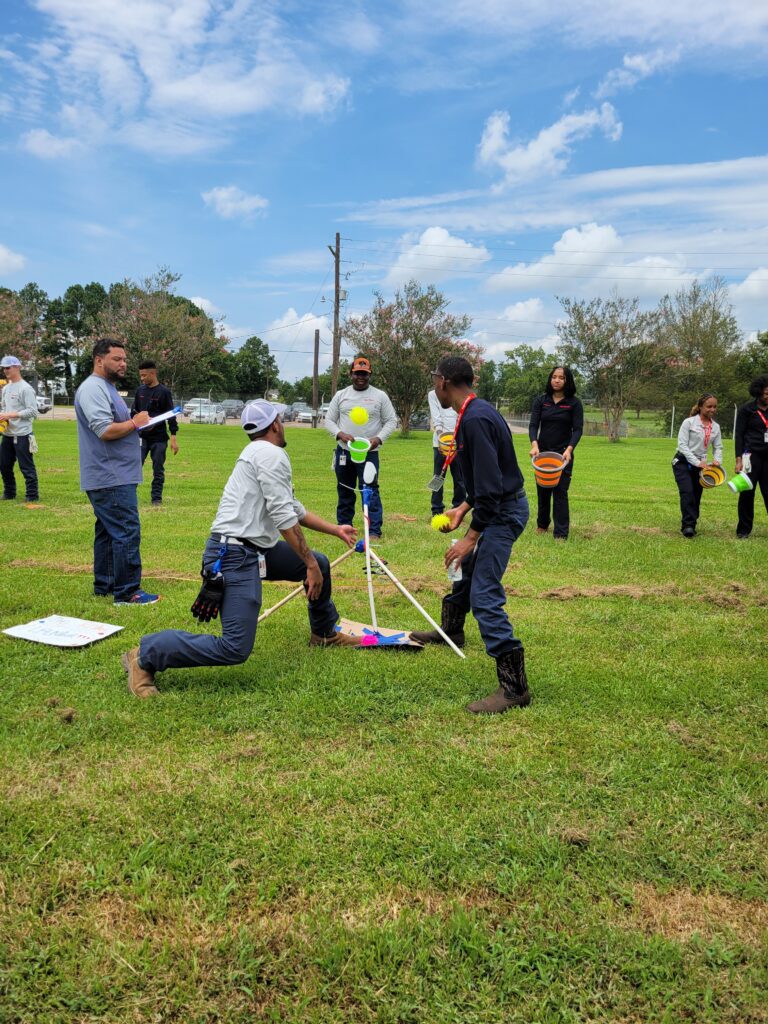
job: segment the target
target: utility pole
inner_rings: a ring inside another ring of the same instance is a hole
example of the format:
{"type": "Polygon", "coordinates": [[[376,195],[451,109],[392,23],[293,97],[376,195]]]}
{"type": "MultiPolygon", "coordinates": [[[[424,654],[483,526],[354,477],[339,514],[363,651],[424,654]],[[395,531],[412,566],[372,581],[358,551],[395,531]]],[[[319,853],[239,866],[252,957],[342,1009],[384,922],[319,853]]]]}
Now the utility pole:
{"type": "Polygon", "coordinates": [[[312,403],[312,427],[316,428],[318,424],[318,398],[319,382],[318,378],[319,370],[319,353],[320,331],[316,329],[314,335],[314,353],[313,376],[312,403]]]}
{"type": "Polygon", "coordinates": [[[334,295],[334,313],[332,359],[332,369],[331,398],[336,393],[338,384],[340,351],[340,330],[339,323],[340,301],[340,234],[338,231],[335,235],[335,249],[329,245],[328,249],[334,257],[335,266],[334,295]]]}

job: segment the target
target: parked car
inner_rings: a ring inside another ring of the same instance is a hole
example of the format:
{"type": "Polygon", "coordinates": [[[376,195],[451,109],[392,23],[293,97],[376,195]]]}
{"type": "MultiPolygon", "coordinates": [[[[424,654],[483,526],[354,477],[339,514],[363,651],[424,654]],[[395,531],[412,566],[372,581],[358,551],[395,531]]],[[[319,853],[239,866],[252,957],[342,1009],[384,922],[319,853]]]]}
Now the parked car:
{"type": "Polygon", "coordinates": [[[189,417],[189,423],[200,423],[224,425],[226,421],[226,412],[221,404],[206,401],[200,403],[194,407],[189,417]]]}
{"type": "Polygon", "coordinates": [[[227,418],[240,418],[244,408],[244,404],[241,400],[231,399],[226,399],[221,404],[225,411],[227,418]]]}
{"type": "Polygon", "coordinates": [[[51,410],[52,404],[49,398],[45,396],[38,396],[36,397],[38,413],[44,414],[51,410]]]}
{"type": "Polygon", "coordinates": [[[298,410],[296,421],[299,423],[312,423],[313,417],[313,411],[311,407],[306,406],[298,410]]]}
{"type": "Polygon", "coordinates": [[[189,416],[196,407],[201,404],[211,404],[211,400],[207,397],[198,397],[190,400],[185,403],[182,410],[182,415],[189,416]]]}
{"type": "Polygon", "coordinates": [[[409,419],[409,430],[423,430],[427,431],[430,430],[430,419],[428,415],[422,414],[413,414],[409,419]]]}

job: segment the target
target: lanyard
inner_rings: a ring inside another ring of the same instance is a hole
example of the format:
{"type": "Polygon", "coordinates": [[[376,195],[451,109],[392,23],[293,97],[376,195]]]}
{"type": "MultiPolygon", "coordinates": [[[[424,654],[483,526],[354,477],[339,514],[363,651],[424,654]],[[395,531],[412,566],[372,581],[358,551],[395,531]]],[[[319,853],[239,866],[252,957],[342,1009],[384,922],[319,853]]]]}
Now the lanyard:
{"type": "Polygon", "coordinates": [[[711,420],[705,422],[700,416],[700,422],[701,422],[704,434],[704,454],[706,454],[708,448],[713,427],[711,420]]]}
{"type": "Polygon", "coordinates": [[[768,419],[759,408],[755,410],[762,421],[768,431],[768,419]]]}
{"type": "Polygon", "coordinates": [[[461,425],[464,413],[471,401],[476,398],[475,393],[470,393],[465,399],[459,411],[454,431],[454,443],[452,448],[445,459],[441,475],[445,476],[449,467],[455,459],[458,449],[458,437],[459,429],[461,425]]]}

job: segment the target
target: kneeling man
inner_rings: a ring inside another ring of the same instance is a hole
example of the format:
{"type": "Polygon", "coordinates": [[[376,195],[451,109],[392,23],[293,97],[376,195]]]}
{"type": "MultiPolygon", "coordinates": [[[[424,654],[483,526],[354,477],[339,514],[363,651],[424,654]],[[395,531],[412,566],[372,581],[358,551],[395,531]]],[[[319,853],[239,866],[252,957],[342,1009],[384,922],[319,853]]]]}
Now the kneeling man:
{"type": "Polygon", "coordinates": [[[331,597],[330,563],[324,554],[309,550],[301,526],[338,537],[349,547],[354,547],[357,531],[350,525],[333,525],[305,509],[293,496],[291,465],[287,454],[284,428],[279,415],[281,408],[261,399],[247,404],[240,419],[250,441],[238,459],[223,492],[203,555],[203,586],[191,610],[203,622],[221,615],[222,633],[220,637],[171,629],[143,637],[139,645],[122,656],[130,692],[141,698],[157,695],[154,674],[169,668],[241,664],[248,659],[253,647],[262,599],[262,579],[304,582],[307,594],[311,646],[359,646],[358,640],[335,631],[338,614],[331,597]]]}

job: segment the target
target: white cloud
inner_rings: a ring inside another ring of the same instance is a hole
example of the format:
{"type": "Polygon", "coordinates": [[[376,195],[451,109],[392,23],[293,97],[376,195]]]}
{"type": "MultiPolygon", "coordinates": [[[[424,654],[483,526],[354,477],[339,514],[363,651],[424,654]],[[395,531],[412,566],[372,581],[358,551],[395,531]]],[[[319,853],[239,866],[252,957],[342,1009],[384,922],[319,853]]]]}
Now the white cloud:
{"type": "Polygon", "coordinates": [[[386,284],[392,286],[402,284],[411,279],[432,283],[465,276],[478,270],[491,256],[484,246],[476,246],[458,237],[452,235],[442,227],[435,226],[426,229],[419,237],[405,236],[400,243],[404,248],[387,274],[386,284]]]}
{"type": "Polygon", "coordinates": [[[23,149],[37,157],[50,160],[66,158],[76,153],[81,148],[78,139],[56,137],[44,129],[36,129],[27,132],[22,136],[21,143],[23,149]]]}
{"type": "Polygon", "coordinates": [[[660,49],[650,53],[642,53],[624,56],[622,67],[610,70],[598,86],[594,94],[597,99],[602,99],[623,90],[631,89],[640,81],[651,76],[656,72],[670,67],[679,61],[682,48],[678,47],[671,51],[660,49]]]}
{"type": "Polygon", "coordinates": [[[197,296],[192,296],[190,301],[209,316],[213,317],[221,315],[222,311],[210,300],[206,298],[197,296]]]}
{"type": "Polygon", "coordinates": [[[612,105],[604,102],[600,108],[565,115],[552,125],[542,129],[534,139],[527,143],[513,144],[509,138],[510,114],[499,110],[487,119],[478,149],[478,162],[481,167],[503,170],[505,180],[499,185],[499,189],[541,177],[555,175],[566,169],[573,144],[599,131],[615,142],[622,134],[622,126],[612,105]]]}
{"type": "Polygon", "coordinates": [[[269,205],[268,200],[256,194],[248,194],[236,186],[219,186],[201,194],[203,201],[221,217],[225,219],[241,218],[246,219],[256,216],[264,216],[269,205]]]}
{"type": "Polygon", "coordinates": [[[25,265],[27,261],[25,257],[13,251],[4,245],[0,243],[0,274],[11,274],[20,271],[25,265]]]}
{"type": "Polygon", "coordinates": [[[565,291],[578,294],[593,294],[597,291],[606,292],[615,287],[642,297],[654,297],[689,284],[698,276],[706,277],[709,271],[697,272],[688,267],[684,255],[650,255],[637,258],[613,226],[590,223],[565,231],[553,247],[553,252],[533,262],[520,262],[491,277],[487,287],[493,291],[528,291],[534,288],[545,288],[554,293],[565,291]]]}
{"type": "Polygon", "coordinates": [[[305,313],[300,316],[295,309],[291,307],[281,316],[269,323],[268,327],[263,333],[269,346],[282,349],[302,349],[311,348],[314,342],[314,331],[319,328],[321,342],[327,343],[332,340],[332,330],[327,316],[320,316],[310,313],[305,313]]]}

